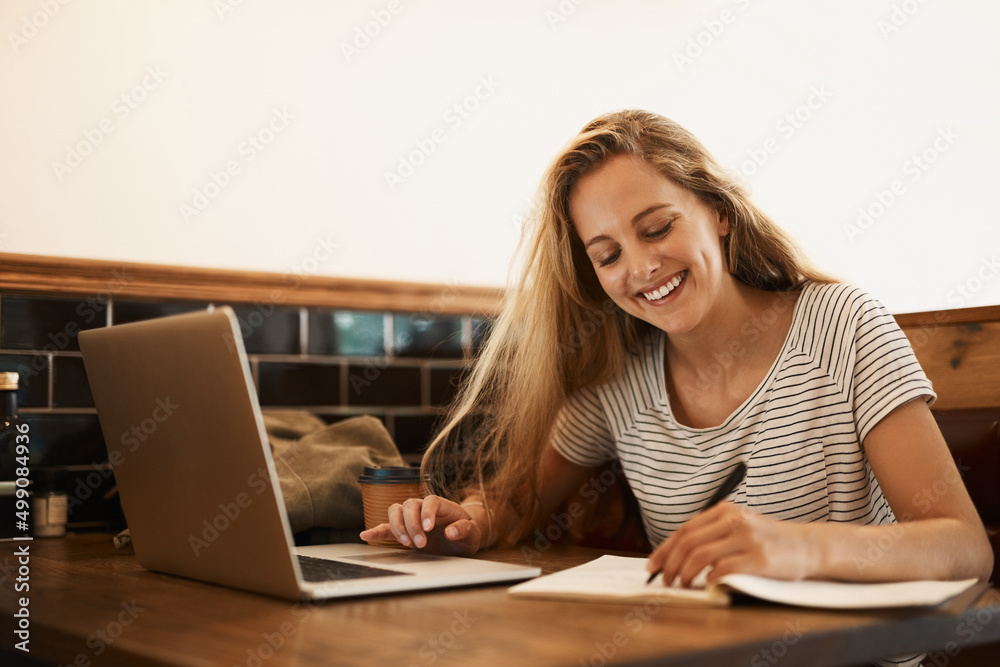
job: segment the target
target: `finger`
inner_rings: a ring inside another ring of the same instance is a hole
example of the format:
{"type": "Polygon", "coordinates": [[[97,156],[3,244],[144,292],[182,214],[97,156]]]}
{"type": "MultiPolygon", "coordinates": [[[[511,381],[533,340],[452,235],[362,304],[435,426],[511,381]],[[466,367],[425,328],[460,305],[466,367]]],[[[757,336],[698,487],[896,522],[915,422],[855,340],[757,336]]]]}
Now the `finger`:
{"type": "Polygon", "coordinates": [[[423,548],[427,543],[427,537],[422,527],[421,508],[423,503],[422,499],[411,498],[407,500],[402,504],[403,516],[403,520],[406,527],[406,531],[412,540],[413,545],[417,548],[423,548]]]}
{"type": "Polygon", "coordinates": [[[647,565],[647,572],[660,572],[663,576],[664,585],[672,585],[676,572],[677,564],[686,552],[688,535],[692,532],[690,527],[686,524],[665,540],[661,544],[652,554],[647,565]]]}
{"type": "Polygon", "coordinates": [[[710,516],[707,520],[704,512],[693,516],[667,538],[652,552],[647,563],[647,572],[661,571],[670,556],[679,544],[684,543],[686,536],[695,531],[706,521],[711,521],[710,516]]]}
{"type": "Polygon", "coordinates": [[[723,559],[741,556],[744,551],[739,541],[730,534],[719,539],[701,544],[692,549],[677,575],[682,586],[687,587],[691,586],[703,571],[707,570],[705,581],[712,581],[719,576],[716,572],[716,568],[723,559]]]}
{"type": "Polygon", "coordinates": [[[403,516],[403,508],[401,504],[397,503],[392,505],[388,509],[388,513],[390,521],[391,530],[396,540],[405,546],[410,546],[412,541],[407,533],[403,516]]]}
{"type": "Polygon", "coordinates": [[[445,537],[450,541],[458,541],[469,537],[477,527],[474,521],[470,520],[459,520],[447,526],[444,532],[445,537]]]}
{"type": "Polygon", "coordinates": [[[693,531],[689,536],[691,546],[677,574],[682,585],[689,586],[708,567],[706,581],[713,581],[721,576],[716,569],[722,559],[736,557],[742,562],[746,560],[748,549],[751,545],[746,540],[748,527],[753,517],[746,509],[727,503],[721,503],[703,514],[706,520],[702,522],[697,531],[693,531]]]}
{"type": "Polygon", "coordinates": [[[387,522],[376,526],[370,529],[367,529],[361,532],[359,538],[368,542],[389,539],[394,539],[395,535],[387,522]]]}
{"type": "Polygon", "coordinates": [[[429,532],[434,529],[438,512],[441,504],[441,499],[433,494],[424,498],[421,507],[421,525],[424,531],[429,532]]]}
{"type": "Polygon", "coordinates": [[[671,553],[677,548],[677,545],[691,529],[688,523],[685,523],[673,533],[661,542],[659,546],[655,548],[649,557],[646,568],[648,572],[661,571],[671,553]]]}
{"type": "Polygon", "coordinates": [[[670,556],[677,547],[677,544],[687,532],[690,532],[690,528],[686,522],[678,529],[664,540],[660,544],[650,555],[646,565],[647,572],[661,572],[665,564],[670,556]]]}
{"type": "Polygon", "coordinates": [[[699,521],[682,534],[679,532],[670,538],[671,544],[665,544],[666,550],[662,567],[665,583],[670,584],[679,576],[683,585],[687,586],[696,575],[709,563],[704,561],[714,553],[712,545],[723,540],[732,534],[732,526],[723,517],[715,516],[706,521],[703,517],[697,517],[699,521]],[[698,550],[696,559],[691,557],[698,550]]]}
{"type": "Polygon", "coordinates": [[[660,572],[667,553],[665,550],[666,540],[649,555],[646,565],[646,571],[651,574],[654,572],[660,572]]]}
{"type": "Polygon", "coordinates": [[[707,578],[708,583],[714,582],[728,574],[734,573],[757,574],[756,570],[751,566],[752,560],[745,552],[737,552],[718,559],[712,569],[707,578]]]}

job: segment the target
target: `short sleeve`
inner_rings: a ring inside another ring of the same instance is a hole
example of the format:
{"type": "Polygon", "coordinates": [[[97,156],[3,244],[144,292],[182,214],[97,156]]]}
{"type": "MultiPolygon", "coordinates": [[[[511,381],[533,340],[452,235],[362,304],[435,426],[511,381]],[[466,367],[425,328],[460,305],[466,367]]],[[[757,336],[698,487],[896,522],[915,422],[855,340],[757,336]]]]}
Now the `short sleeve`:
{"type": "Polygon", "coordinates": [[[585,388],[571,395],[566,401],[558,416],[552,434],[551,445],[566,459],[580,466],[595,467],[616,458],[615,445],[599,396],[594,388],[585,388]]]}
{"type": "Polygon", "coordinates": [[[861,443],[873,427],[896,408],[914,399],[922,398],[930,404],[936,399],[931,383],[921,367],[906,337],[894,319],[878,300],[859,292],[861,297],[857,304],[854,347],[855,357],[853,381],[853,406],[858,435],[861,443]]]}

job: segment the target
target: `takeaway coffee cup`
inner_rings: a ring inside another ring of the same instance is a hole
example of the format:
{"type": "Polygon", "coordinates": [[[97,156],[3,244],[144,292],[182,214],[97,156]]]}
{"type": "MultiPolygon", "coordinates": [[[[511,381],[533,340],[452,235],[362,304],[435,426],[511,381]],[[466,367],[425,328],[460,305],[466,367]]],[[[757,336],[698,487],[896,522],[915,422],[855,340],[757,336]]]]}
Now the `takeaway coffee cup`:
{"type": "MultiPolygon", "coordinates": [[[[388,521],[388,508],[395,503],[401,503],[410,498],[421,498],[427,495],[426,479],[421,477],[419,468],[398,466],[394,467],[365,467],[358,480],[361,487],[366,530],[388,521]]],[[[380,546],[402,546],[395,540],[383,540],[371,543],[380,546]]]]}

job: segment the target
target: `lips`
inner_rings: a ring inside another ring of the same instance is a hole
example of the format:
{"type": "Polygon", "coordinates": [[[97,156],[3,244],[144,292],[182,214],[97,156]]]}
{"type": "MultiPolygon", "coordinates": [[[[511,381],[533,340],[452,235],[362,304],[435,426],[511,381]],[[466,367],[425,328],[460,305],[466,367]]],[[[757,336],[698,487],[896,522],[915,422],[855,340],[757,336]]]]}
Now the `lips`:
{"type": "Polygon", "coordinates": [[[648,301],[656,301],[664,298],[683,282],[687,275],[687,271],[683,271],[657,288],[650,291],[644,291],[639,293],[648,301]]]}

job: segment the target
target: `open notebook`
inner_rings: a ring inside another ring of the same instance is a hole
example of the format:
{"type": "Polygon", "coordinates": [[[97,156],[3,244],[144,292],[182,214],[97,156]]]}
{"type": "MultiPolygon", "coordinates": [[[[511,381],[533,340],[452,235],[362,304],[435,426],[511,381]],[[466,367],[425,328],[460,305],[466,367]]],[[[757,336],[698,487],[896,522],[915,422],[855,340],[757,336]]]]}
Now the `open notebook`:
{"type": "Polygon", "coordinates": [[[957,581],[916,581],[881,583],[846,583],[822,581],[785,581],[744,574],[733,574],[722,577],[719,582],[702,588],[665,587],[659,579],[647,585],[646,558],[626,557],[605,555],[586,564],[541,577],[509,588],[508,594],[518,597],[630,603],[653,601],[666,605],[725,606],[730,603],[730,594],[734,592],[773,602],[797,606],[837,609],[851,609],[936,606],[966,591],[977,583],[976,579],[957,581]]]}

